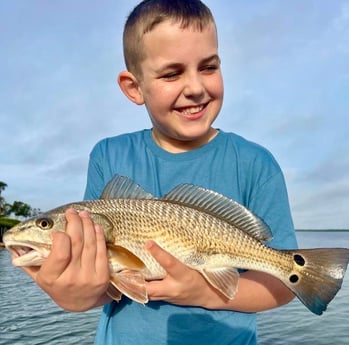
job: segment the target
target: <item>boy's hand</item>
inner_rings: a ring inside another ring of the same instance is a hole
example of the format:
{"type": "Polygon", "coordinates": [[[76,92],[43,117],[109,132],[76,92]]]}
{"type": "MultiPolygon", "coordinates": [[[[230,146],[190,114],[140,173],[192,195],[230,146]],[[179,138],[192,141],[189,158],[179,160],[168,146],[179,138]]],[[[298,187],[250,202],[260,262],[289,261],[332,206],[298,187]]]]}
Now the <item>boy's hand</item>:
{"type": "Polygon", "coordinates": [[[192,306],[205,306],[205,297],[209,292],[210,294],[214,291],[218,298],[226,299],[222,295],[209,284],[199,272],[186,266],[170,254],[157,245],[154,241],[148,241],[146,244],[146,248],[164,269],[166,270],[167,274],[163,280],[147,282],[146,289],[147,287],[148,296],[151,301],[166,301],[173,304],[192,306]]]}
{"type": "Polygon", "coordinates": [[[72,209],[68,209],[65,214],[67,221],[66,232],[56,232],[52,234],[53,243],[51,253],[41,267],[24,267],[23,270],[27,272],[32,278],[58,305],[67,310],[74,311],[83,311],[105,303],[109,300],[105,293],[107,289],[109,280],[109,271],[105,241],[104,234],[101,228],[93,223],[88,213],[83,211],[79,213],[72,209]]]}

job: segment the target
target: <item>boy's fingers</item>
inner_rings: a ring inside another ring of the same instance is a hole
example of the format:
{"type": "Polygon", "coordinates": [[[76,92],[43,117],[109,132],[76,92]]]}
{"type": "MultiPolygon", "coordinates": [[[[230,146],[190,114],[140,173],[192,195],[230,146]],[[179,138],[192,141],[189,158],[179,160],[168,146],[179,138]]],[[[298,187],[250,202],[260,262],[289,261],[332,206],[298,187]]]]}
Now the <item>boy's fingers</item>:
{"type": "Polygon", "coordinates": [[[79,214],[82,223],[83,235],[83,242],[81,256],[81,265],[87,264],[89,266],[88,269],[91,269],[91,262],[94,262],[96,258],[97,247],[96,240],[96,236],[95,225],[88,212],[82,210],[79,214]]]}
{"type": "Polygon", "coordinates": [[[188,273],[189,268],[163,249],[153,241],[148,241],[146,244],[146,248],[151,254],[165,270],[167,272],[167,276],[162,280],[146,282],[146,286],[148,294],[150,300],[154,301],[163,300],[173,302],[181,292],[179,292],[183,289],[181,281],[188,273]]]}
{"type": "Polygon", "coordinates": [[[187,267],[179,261],[173,256],[169,253],[163,249],[156,243],[153,241],[147,241],[146,244],[146,248],[150,253],[156,260],[166,271],[169,275],[176,276],[183,273],[181,273],[184,267],[187,267]]]}
{"type": "Polygon", "coordinates": [[[106,243],[104,233],[102,229],[99,225],[95,225],[96,249],[96,256],[95,267],[96,273],[106,280],[109,280],[109,270],[106,243]]]}
{"type": "Polygon", "coordinates": [[[49,282],[56,280],[62,275],[66,268],[69,264],[71,259],[71,244],[70,239],[68,235],[62,232],[52,232],[52,247],[51,251],[49,255],[41,267],[40,272],[40,279],[49,282]]]}
{"type": "Polygon", "coordinates": [[[37,281],[37,275],[40,269],[40,267],[38,266],[30,266],[26,267],[20,267],[23,271],[27,273],[34,281],[37,281]]]}
{"type": "Polygon", "coordinates": [[[71,258],[70,265],[80,266],[81,258],[81,254],[83,250],[84,242],[84,234],[83,223],[81,218],[78,212],[74,208],[70,208],[65,211],[65,215],[67,222],[65,231],[68,236],[69,234],[71,245],[71,258]]]}
{"type": "Polygon", "coordinates": [[[95,269],[94,273],[103,280],[109,280],[109,269],[107,255],[106,245],[105,240],[104,233],[100,226],[94,223],[88,212],[82,210],[79,214],[82,223],[83,231],[83,246],[81,254],[80,263],[80,268],[81,272],[86,272],[90,275],[92,269],[95,269]]]}

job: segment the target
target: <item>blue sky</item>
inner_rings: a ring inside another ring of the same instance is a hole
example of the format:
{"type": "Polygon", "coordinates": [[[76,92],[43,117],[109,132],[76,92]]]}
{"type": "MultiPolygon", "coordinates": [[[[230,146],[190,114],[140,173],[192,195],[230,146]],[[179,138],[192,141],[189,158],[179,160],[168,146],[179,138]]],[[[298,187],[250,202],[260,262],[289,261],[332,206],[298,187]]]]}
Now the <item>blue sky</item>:
{"type": "MultiPolygon", "coordinates": [[[[314,0],[263,1],[253,0],[206,0],[206,4],[210,7],[215,16],[219,33],[219,46],[225,83],[225,99],[223,108],[215,126],[241,135],[266,147],[274,154],[285,174],[295,226],[299,228],[349,228],[349,2],[345,0],[320,1],[314,0]]],[[[116,84],[117,73],[124,69],[121,45],[122,29],[126,16],[139,1],[103,0],[63,0],[57,1],[35,0],[1,0],[0,5],[0,180],[8,184],[3,196],[9,201],[20,200],[44,211],[64,203],[80,200],[84,191],[88,155],[94,145],[100,138],[151,127],[145,109],[128,102],[116,84]]]]}

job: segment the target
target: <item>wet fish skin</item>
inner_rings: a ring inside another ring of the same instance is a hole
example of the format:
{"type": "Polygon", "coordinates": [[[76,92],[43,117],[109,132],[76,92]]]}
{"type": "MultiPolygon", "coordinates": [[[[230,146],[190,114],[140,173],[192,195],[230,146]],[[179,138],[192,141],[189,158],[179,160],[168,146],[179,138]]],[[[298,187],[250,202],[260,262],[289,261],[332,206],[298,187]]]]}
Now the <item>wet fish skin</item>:
{"type": "Polygon", "coordinates": [[[233,298],[236,292],[238,276],[237,268],[262,271],[277,277],[315,314],[322,314],[341,286],[349,259],[349,250],[345,248],[313,249],[307,250],[276,250],[264,245],[263,241],[270,239],[270,230],[261,220],[239,204],[217,193],[196,186],[184,185],[177,187],[166,196],[160,199],[155,198],[129,179],[118,176],[109,183],[100,199],[69,204],[50,211],[38,217],[26,221],[14,227],[4,235],[5,246],[13,253],[13,265],[24,266],[41,265],[49,253],[51,244],[50,231],[64,231],[66,223],[64,211],[71,207],[79,211],[85,210],[89,212],[94,222],[101,225],[105,233],[108,251],[110,272],[110,286],[108,292],[114,299],[119,300],[123,294],[143,304],[148,301],[144,280],[162,279],[166,273],[144,247],[146,240],[154,240],[163,248],[188,266],[199,271],[212,285],[229,298],[233,298]],[[35,249],[28,252],[28,248],[35,249]]]}

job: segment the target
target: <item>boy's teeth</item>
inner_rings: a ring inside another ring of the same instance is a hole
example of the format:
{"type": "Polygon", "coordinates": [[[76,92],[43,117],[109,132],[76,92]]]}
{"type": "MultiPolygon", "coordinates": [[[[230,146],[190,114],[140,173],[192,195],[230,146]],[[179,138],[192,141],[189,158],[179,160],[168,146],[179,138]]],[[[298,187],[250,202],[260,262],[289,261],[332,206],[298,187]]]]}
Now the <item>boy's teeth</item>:
{"type": "Polygon", "coordinates": [[[186,108],[181,111],[183,114],[187,114],[188,115],[200,112],[203,108],[203,106],[198,106],[194,107],[186,108]]]}

